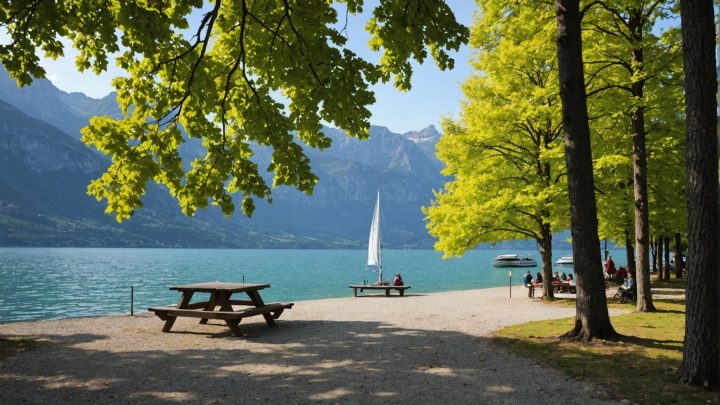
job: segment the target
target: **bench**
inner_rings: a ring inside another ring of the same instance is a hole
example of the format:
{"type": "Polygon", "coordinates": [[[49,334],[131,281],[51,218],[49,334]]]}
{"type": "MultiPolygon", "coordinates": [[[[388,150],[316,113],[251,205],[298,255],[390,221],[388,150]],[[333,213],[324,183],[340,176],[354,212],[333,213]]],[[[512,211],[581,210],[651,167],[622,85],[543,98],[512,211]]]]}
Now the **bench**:
{"type": "Polygon", "coordinates": [[[384,290],[385,296],[390,296],[390,290],[396,290],[399,292],[399,296],[404,296],[404,291],[411,288],[411,286],[405,286],[383,285],[349,285],[349,287],[353,289],[353,296],[357,298],[357,290],[359,289],[361,293],[364,290],[384,290]]]}
{"type": "Polygon", "coordinates": [[[242,336],[237,325],[238,325],[242,318],[268,314],[274,319],[278,319],[285,309],[291,309],[295,303],[274,303],[266,304],[260,307],[255,307],[234,311],[221,310],[195,309],[199,307],[202,308],[208,303],[199,303],[188,305],[192,308],[180,309],[175,306],[165,306],[148,308],[149,311],[154,312],[161,320],[168,321],[171,317],[173,321],[168,324],[163,328],[163,332],[169,332],[176,317],[191,317],[205,319],[218,319],[225,320],[228,325],[236,336],[242,336]]]}

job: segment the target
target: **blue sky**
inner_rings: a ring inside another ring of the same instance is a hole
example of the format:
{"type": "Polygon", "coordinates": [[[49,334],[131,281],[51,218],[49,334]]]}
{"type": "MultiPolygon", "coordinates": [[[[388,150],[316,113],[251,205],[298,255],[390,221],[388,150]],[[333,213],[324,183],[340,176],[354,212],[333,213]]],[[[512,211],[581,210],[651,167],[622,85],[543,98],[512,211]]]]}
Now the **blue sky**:
{"type": "MultiPolygon", "coordinates": [[[[403,93],[397,90],[390,84],[384,84],[373,86],[377,101],[371,108],[372,115],[371,124],[385,126],[395,132],[404,132],[420,129],[432,124],[438,126],[443,116],[457,116],[462,95],[459,84],[470,74],[471,69],[468,63],[470,51],[466,45],[460,52],[455,53],[456,65],[454,70],[442,72],[429,57],[422,66],[415,64],[411,91],[403,93]]],[[[72,49],[66,49],[66,57],[58,60],[44,59],[43,64],[47,72],[47,76],[56,86],[65,91],[72,92],[78,91],[95,98],[101,98],[112,91],[111,82],[112,77],[120,75],[121,71],[114,68],[98,76],[90,72],[78,73],[74,63],[75,54],[72,49]]],[[[366,1],[365,11],[362,15],[350,16],[347,31],[349,40],[348,47],[363,57],[376,62],[381,54],[371,52],[367,45],[370,36],[364,31],[364,26],[377,0],[366,1]]],[[[473,0],[447,0],[460,22],[469,26],[476,6],[473,0]]]]}

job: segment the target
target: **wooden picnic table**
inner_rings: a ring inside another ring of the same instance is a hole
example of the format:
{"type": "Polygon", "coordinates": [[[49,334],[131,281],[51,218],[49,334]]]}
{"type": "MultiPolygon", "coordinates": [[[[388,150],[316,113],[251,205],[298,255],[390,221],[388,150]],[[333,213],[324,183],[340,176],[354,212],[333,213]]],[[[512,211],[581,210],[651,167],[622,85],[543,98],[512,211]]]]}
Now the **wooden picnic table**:
{"type": "Polygon", "coordinates": [[[209,282],[172,286],[168,289],[182,292],[177,306],[152,307],[148,310],[154,312],[160,319],[165,321],[162,332],[169,332],[178,316],[201,318],[200,323],[205,325],[209,319],[220,319],[224,320],[235,336],[243,336],[238,326],[242,318],[253,316],[262,315],[269,327],[275,326],[274,319],[278,318],[284,310],[292,308],[295,303],[278,303],[264,304],[258,290],[269,288],[270,284],[252,284],[240,283],[209,282]],[[196,292],[211,294],[207,301],[191,303],[191,299],[196,292]],[[250,300],[232,299],[232,295],[238,293],[246,293],[250,300]],[[232,306],[243,306],[248,308],[235,310],[232,306]]]}

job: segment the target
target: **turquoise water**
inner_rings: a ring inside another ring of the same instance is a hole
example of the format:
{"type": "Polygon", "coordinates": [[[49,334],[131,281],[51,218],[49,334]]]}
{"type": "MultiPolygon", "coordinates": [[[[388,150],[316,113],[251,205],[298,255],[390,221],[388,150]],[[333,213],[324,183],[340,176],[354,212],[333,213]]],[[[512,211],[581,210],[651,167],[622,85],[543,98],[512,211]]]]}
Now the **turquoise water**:
{"type": "MultiPolygon", "coordinates": [[[[352,291],[346,285],[375,279],[378,275],[364,270],[367,252],[363,250],[233,250],[187,249],[41,248],[0,248],[0,322],[51,319],[93,315],[130,313],[130,286],[135,286],[135,311],[145,311],[149,306],[176,303],[179,293],[167,289],[168,285],[213,281],[267,283],[272,288],[261,291],[264,301],[291,301],[350,296],[352,291]]],[[[383,250],[383,264],[386,278],[391,279],[399,271],[414,294],[454,290],[484,288],[508,285],[508,269],[495,269],[490,266],[490,259],[499,254],[511,253],[530,254],[539,260],[537,252],[494,250],[475,250],[458,259],[442,260],[441,255],[433,250],[383,250]]],[[[528,269],[517,268],[513,270],[513,284],[521,283],[522,276],[528,269]]],[[[623,265],[624,251],[618,250],[611,253],[617,265],[623,265]]],[[[568,251],[556,251],[553,260],[572,253],[568,251]]],[[[570,267],[557,267],[558,271],[572,272],[570,267]]],[[[534,273],[541,270],[537,267],[529,269],[534,273]]]]}

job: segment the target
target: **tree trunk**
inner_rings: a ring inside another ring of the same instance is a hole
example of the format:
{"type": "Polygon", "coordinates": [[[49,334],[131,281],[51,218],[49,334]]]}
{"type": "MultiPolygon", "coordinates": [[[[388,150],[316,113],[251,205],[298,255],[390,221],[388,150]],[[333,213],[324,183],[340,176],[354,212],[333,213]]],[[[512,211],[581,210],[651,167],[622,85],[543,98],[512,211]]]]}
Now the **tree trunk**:
{"type": "Polygon", "coordinates": [[[681,233],[675,233],[675,249],[674,253],[675,271],[675,275],[677,280],[682,279],[682,275],[684,267],[684,263],[682,258],[681,233]]]}
{"type": "MultiPolygon", "coordinates": [[[[633,150],[633,184],[635,215],[636,282],[637,286],[637,312],[655,311],[652,301],[652,295],[650,285],[649,234],[649,211],[648,200],[646,140],[644,106],[640,104],[632,111],[631,119],[633,150]]],[[[634,9],[628,21],[628,28],[632,33],[635,41],[631,54],[631,60],[632,78],[638,77],[642,78],[632,83],[632,94],[635,99],[640,100],[644,98],[644,86],[643,65],[644,61],[643,50],[638,46],[642,40],[643,28],[643,9],[634,9]]]]}
{"type": "Polygon", "coordinates": [[[627,265],[627,269],[633,276],[634,279],[636,272],[635,261],[634,248],[629,230],[625,228],[625,241],[626,251],[627,265]]]}
{"type": "Polygon", "coordinates": [[[664,267],[662,259],[664,251],[663,238],[664,237],[660,236],[655,238],[655,242],[657,245],[656,252],[657,250],[656,259],[658,275],[658,280],[662,280],[663,271],[664,267]]]}
{"type": "Polygon", "coordinates": [[[651,236],[650,240],[651,252],[651,263],[653,271],[655,271],[658,269],[657,262],[657,254],[658,250],[657,245],[657,239],[651,236]]]}
{"type": "Polygon", "coordinates": [[[540,249],[543,273],[543,288],[545,299],[553,299],[554,297],[552,282],[552,236],[549,223],[543,223],[541,226],[541,239],[537,241],[540,249]]]}
{"type": "Polygon", "coordinates": [[[679,372],[681,380],[690,384],[717,388],[720,378],[720,327],[718,313],[720,302],[718,243],[720,239],[718,216],[718,156],[717,117],[717,81],[715,48],[716,42],[713,15],[713,2],[709,0],[680,0],[681,10],[685,75],[686,113],[686,159],[688,178],[688,250],[685,335],[682,362],[679,372]]]}
{"type": "Polygon", "coordinates": [[[670,261],[670,237],[665,235],[664,240],[664,266],[665,270],[663,280],[667,280],[666,281],[670,280],[670,268],[671,270],[670,261]]]}
{"type": "Polygon", "coordinates": [[[556,0],[558,63],[562,109],[565,151],[570,207],[571,230],[577,293],[575,327],[564,335],[563,339],[586,341],[596,338],[605,339],[617,337],[610,321],[605,293],[597,220],[597,212],[594,185],[591,148],[583,65],[579,4],[579,0],[556,0]]]}

